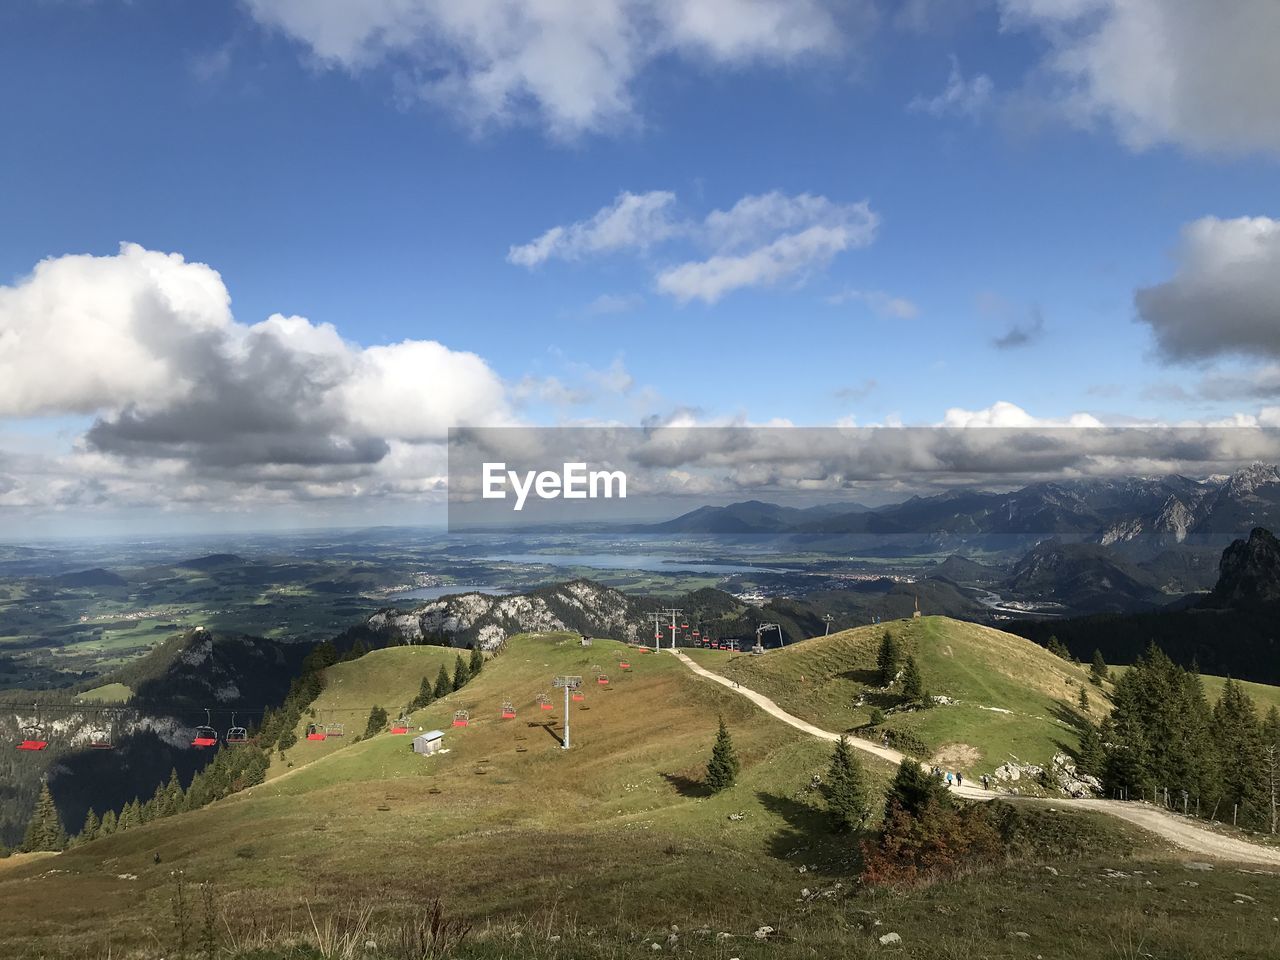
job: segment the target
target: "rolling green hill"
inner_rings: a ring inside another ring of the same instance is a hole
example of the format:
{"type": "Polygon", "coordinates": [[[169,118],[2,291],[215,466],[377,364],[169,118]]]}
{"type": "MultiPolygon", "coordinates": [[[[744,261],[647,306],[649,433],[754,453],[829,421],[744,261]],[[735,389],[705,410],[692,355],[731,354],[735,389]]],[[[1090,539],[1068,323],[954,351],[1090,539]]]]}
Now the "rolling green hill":
{"type": "Polygon", "coordinates": [[[1088,682],[1086,669],[1064,661],[1021,637],[983,626],[944,617],[923,617],[855,628],[756,656],[697,650],[691,654],[704,665],[770,697],[787,710],[825,729],[852,731],[867,724],[875,707],[887,712],[886,728],[909,731],[925,742],[940,763],[974,778],[1010,758],[1044,765],[1056,751],[1077,746],[1078,693],[1083,685],[1091,696],[1090,717],[1096,721],[1106,712],[1105,696],[1088,682]],[[885,631],[897,638],[904,654],[916,657],[928,692],[957,702],[906,712],[894,712],[901,699],[893,690],[883,690],[876,674],[876,656],[885,631]]]}
{"type": "MultiPolygon", "coordinates": [[[[449,913],[477,924],[461,957],[615,958],[661,952],[748,960],[881,954],[878,936],[893,930],[917,957],[1064,955],[1099,955],[1137,935],[1152,955],[1266,957],[1280,945],[1280,933],[1265,926],[1241,940],[1221,905],[1228,896],[1247,894],[1259,916],[1280,912],[1280,883],[1261,874],[1195,873],[1199,888],[1189,895],[1167,850],[1131,828],[1093,816],[1070,816],[1040,808],[1012,812],[1014,860],[1007,869],[902,896],[857,891],[858,838],[832,835],[812,778],[825,776],[831,747],[769,717],[731,690],[697,677],[672,656],[639,653],[607,640],[583,649],[571,633],[517,637],[466,686],[412,716],[413,729],[443,729],[447,751],[427,758],[412,754],[408,735],[297,744],[286,752],[294,764],[263,784],[204,807],[0,871],[0,938],[8,958],[176,956],[179,935],[193,957],[206,930],[231,957],[279,960],[343,955],[313,949],[326,930],[358,937],[354,958],[401,960],[411,954],[381,951],[397,926],[440,895],[449,913]],[[700,778],[720,716],[731,730],[743,766],[737,784],[719,795],[705,795],[700,778]],[[572,751],[560,747],[563,700],[543,712],[536,701],[562,673],[585,677],[585,701],[571,705],[572,751]],[[1137,868],[1160,882],[1148,889],[1132,879],[1137,868]],[[467,728],[450,726],[459,708],[471,714],[467,728]],[[499,717],[505,698],[516,704],[516,719],[499,717]],[[1098,912],[1098,898],[1116,898],[1120,908],[1098,912]],[[283,949],[293,941],[311,943],[308,953],[283,949]],[[1110,879],[1103,866],[1131,871],[1110,879]]],[[[411,647],[382,650],[331,669],[319,711],[374,696],[392,711],[451,650],[411,647]]],[[[926,647],[957,665],[945,682],[974,696],[1009,696],[1014,681],[986,679],[976,646],[1001,642],[939,623],[907,624],[930,678],[945,675],[926,647]]],[[[839,671],[847,634],[743,664],[783,690],[807,684],[820,661],[839,671]]],[[[1050,701],[1059,668],[1025,650],[1029,705],[1050,701]]],[[[876,801],[892,770],[864,757],[876,801]]],[[[996,646],[988,655],[1007,661],[1012,652],[996,646]]]]}

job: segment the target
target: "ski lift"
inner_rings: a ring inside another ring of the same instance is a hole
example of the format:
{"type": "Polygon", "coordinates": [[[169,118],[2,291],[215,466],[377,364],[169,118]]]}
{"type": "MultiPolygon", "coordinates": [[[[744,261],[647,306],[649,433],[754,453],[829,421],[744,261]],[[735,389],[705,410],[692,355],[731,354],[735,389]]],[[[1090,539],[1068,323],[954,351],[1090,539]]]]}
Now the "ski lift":
{"type": "Polygon", "coordinates": [[[630,669],[630,664],[628,660],[621,660],[619,664],[620,669],[626,670],[630,669]]]}
{"type": "Polygon", "coordinates": [[[601,674],[597,676],[597,681],[598,685],[605,686],[609,685],[609,680],[606,674],[601,674]]]}
{"type": "Polygon", "coordinates": [[[328,723],[326,729],[328,737],[343,737],[345,734],[345,724],[340,722],[338,723],[328,723]]]}
{"type": "Polygon", "coordinates": [[[89,745],[91,749],[97,749],[101,750],[112,749],[114,745],[111,734],[109,729],[103,728],[95,728],[90,733],[89,745]]]}
{"type": "Polygon", "coordinates": [[[552,710],[553,706],[550,698],[546,693],[538,694],[537,702],[541,710],[546,711],[552,710]]]}
{"type": "Polygon", "coordinates": [[[390,733],[396,735],[403,735],[409,733],[410,719],[402,716],[391,724],[390,733]]]}
{"type": "Polygon", "coordinates": [[[228,729],[225,739],[226,743],[232,745],[240,745],[248,742],[248,732],[246,728],[236,724],[236,719],[234,711],[232,717],[232,724],[228,729]]]}
{"type": "Polygon", "coordinates": [[[40,751],[46,749],[48,745],[48,741],[41,727],[37,726],[22,727],[22,739],[18,745],[18,750],[31,751],[40,751]]]}
{"type": "Polygon", "coordinates": [[[682,623],[681,625],[681,629],[686,630],[690,629],[689,628],[689,624],[687,623],[682,623]]]}
{"type": "Polygon", "coordinates": [[[308,724],[306,731],[306,739],[309,741],[314,741],[318,742],[326,740],[327,736],[327,732],[326,727],[321,723],[317,722],[313,722],[308,724]]]}
{"type": "Polygon", "coordinates": [[[455,712],[452,723],[453,727],[465,727],[469,725],[469,713],[465,710],[459,710],[455,712]]]}
{"type": "Polygon", "coordinates": [[[211,724],[210,710],[206,709],[206,724],[197,726],[192,741],[192,746],[199,748],[204,748],[216,746],[218,742],[218,734],[211,724]]]}
{"type": "Polygon", "coordinates": [[[577,702],[581,702],[585,700],[585,693],[578,689],[574,689],[571,694],[572,701],[577,702]]]}
{"type": "Polygon", "coordinates": [[[503,700],[501,715],[503,719],[514,719],[516,716],[516,712],[513,703],[509,700],[503,700]]]}

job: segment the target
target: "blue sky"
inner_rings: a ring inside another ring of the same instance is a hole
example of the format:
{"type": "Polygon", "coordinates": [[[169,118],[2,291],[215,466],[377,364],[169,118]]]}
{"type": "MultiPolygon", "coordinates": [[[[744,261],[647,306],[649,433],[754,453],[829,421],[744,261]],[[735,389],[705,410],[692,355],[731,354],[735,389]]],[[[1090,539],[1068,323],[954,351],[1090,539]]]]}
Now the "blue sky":
{"type": "Polygon", "coordinates": [[[45,530],[65,515],[137,507],[206,511],[417,495],[418,467],[387,468],[405,443],[407,464],[454,418],[550,424],[576,420],[837,423],[940,423],[952,407],[990,418],[1013,405],[1033,419],[1270,420],[1279,324],[1269,278],[1280,261],[1275,202],[1280,120],[1271,95],[1280,73],[1258,36],[1273,35],[1280,19],[1270,5],[1228,2],[1233,14],[1210,19],[1163,0],[1017,0],[892,4],[781,0],[607,0],[595,21],[520,0],[480,0],[463,15],[434,0],[378,0],[354,14],[335,0],[247,0],[243,3],[99,0],[6,5],[0,12],[0,106],[7,148],[0,155],[0,372],[18,371],[0,402],[0,503],[45,530]],[[215,375],[188,349],[160,357],[164,378],[51,391],[49,378],[89,383],[101,370],[150,362],[139,350],[66,357],[36,378],[23,346],[4,348],[4,327],[81,339],[76,322],[135,331],[136,288],[103,320],[69,319],[49,301],[80,282],[76,260],[42,286],[30,276],[38,263],[89,254],[114,270],[122,241],[215,269],[231,298],[230,317],[205,304],[223,342],[198,348],[235,355],[245,330],[277,313],[329,326],[347,346],[341,369],[384,360],[412,382],[415,359],[363,352],[408,341],[442,344],[441,365],[421,368],[456,400],[381,437],[390,453],[348,451],[376,433],[368,410],[439,404],[440,386],[382,398],[354,386],[323,424],[301,416],[276,430],[323,433],[339,456],[266,452],[235,463],[225,452],[246,442],[229,411],[209,446],[156,440],[155,419],[188,425],[227,406],[190,400],[268,370],[222,357],[215,375]],[[669,192],[655,239],[627,235],[522,266],[508,254],[554,228],[588,221],[623,196],[669,192]],[[736,287],[709,297],[664,287],[665,274],[731,257],[736,287]],[[740,236],[744,198],[772,197],[769,216],[740,236]],[[454,363],[462,353],[478,356],[485,382],[473,396],[454,363]],[[755,269],[781,244],[802,248],[772,274],[755,269]],[[1205,80],[1226,50],[1239,69],[1205,80]],[[865,201],[875,227],[850,210],[865,201]],[[1134,294],[1158,289],[1144,311],[1134,294]],[[716,233],[715,210],[733,222],[716,233]]]}

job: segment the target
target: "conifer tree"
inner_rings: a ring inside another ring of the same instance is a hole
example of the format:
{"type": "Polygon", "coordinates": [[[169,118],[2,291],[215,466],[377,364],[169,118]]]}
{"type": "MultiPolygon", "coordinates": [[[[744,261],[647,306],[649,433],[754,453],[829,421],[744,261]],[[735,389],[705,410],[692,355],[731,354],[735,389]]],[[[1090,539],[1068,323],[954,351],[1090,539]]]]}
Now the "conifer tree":
{"type": "Polygon", "coordinates": [[[483,668],[485,660],[484,655],[477,643],[472,649],[469,664],[469,675],[473,678],[479,674],[483,668]]]}
{"type": "Polygon", "coordinates": [[[462,688],[470,679],[467,663],[459,653],[455,661],[452,689],[456,691],[462,688]]]}
{"type": "Polygon", "coordinates": [[[864,774],[860,764],[854,756],[848,739],[842,735],[835,748],[823,791],[835,831],[841,833],[854,832],[861,828],[868,815],[868,791],[864,774]]]}
{"type": "Polygon", "coordinates": [[[1051,635],[1046,645],[1046,649],[1051,653],[1064,660],[1071,661],[1071,655],[1068,649],[1056,635],[1051,635]]]}
{"type": "Polygon", "coordinates": [[[54,800],[46,781],[42,786],[35,810],[26,830],[21,849],[25,852],[48,851],[56,851],[64,849],[66,842],[66,835],[54,800]]]}
{"type": "Polygon", "coordinates": [[[109,809],[101,819],[98,834],[100,836],[109,836],[115,833],[117,829],[117,816],[114,810],[109,809]]]}
{"type": "Polygon", "coordinates": [[[945,806],[950,806],[951,800],[941,780],[923,769],[917,761],[907,757],[902,760],[886,794],[885,805],[885,819],[891,819],[895,806],[914,818],[933,800],[945,806]]]}
{"type": "Polygon", "coordinates": [[[1086,688],[1083,686],[1079,689],[1078,702],[1079,709],[1087,714],[1090,709],[1090,699],[1086,688]]]}
{"type": "Polygon", "coordinates": [[[379,705],[374,705],[371,710],[367,723],[364,735],[365,738],[371,737],[379,733],[387,726],[388,720],[388,715],[385,709],[379,705]]]}
{"type": "Polygon", "coordinates": [[[453,686],[446,669],[442,663],[439,671],[434,689],[434,697],[438,699],[445,696],[453,690],[453,686]]]}
{"type": "Polygon", "coordinates": [[[1269,825],[1270,818],[1268,792],[1265,781],[1265,739],[1263,725],[1259,722],[1254,704],[1238,683],[1228,677],[1218,701],[1213,710],[1213,738],[1217,748],[1219,777],[1224,803],[1238,804],[1241,814],[1240,821],[1258,826],[1269,825]]]}
{"type": "Polygon", "coordinates": [[[1092,683],[1101,686],[1102,682],[1109,678],[1109,669],[1100,650],[1095,649],[1090,670],[1090,679],[1092,683]]]}
{"type": "Polygon", "coordinates": [[[913,656],[908,656],[905,661],[902,674],[902,693],[909,701],[920,701],[924,699],[925,695],[923,679],[917,664],[913,656]]]}
{"type": "Polygon", "coordinates": [[[430,680],[425,675],[422,679],[418,693],[410,704],[410,710],[415,711],[429,705],[433,701],[435,697],[430,680]]]}
{"type": "Polygon", "coordinates": [[[165,789],[164,815],[170,815],[180,811],[183,807],[185,798],[185,792],[182,787],[176,768],[171,768],[171,773],[165,789]]]}
{"type": "Polygon", "coordinates": [[[719,721],[719,727],[711,758],[707,765],[706,784],[712,793],[718,793],[730,787],[735,782],[739,767],[739,762],[733,747],[730,735],[722,717],[719,721]]]}
{"type": "Polygon", "coordinates": [[[881,685],[887,686],[893,682],[896,677],[901,654],[897,642],[891,633],[886,630],[882,638],[877,657],[877,668],[881,685]]]}
{"type": "Polygon", "coordinates": [[[1076,764],[1077,772],[1093,776],[1101,776],[1105,763],[1105,754],[1102,740],[1097,728],[1090,722],[1082,730],[1076,764]]]}
{"type": "Polygon", "coordinates": [[[99,819],[94,809],[90,807],[86,814],[85,820],[81,830],[76,839],[76,843],[86,843],[96,839],[99,833],[100,825],[99,819]]]}

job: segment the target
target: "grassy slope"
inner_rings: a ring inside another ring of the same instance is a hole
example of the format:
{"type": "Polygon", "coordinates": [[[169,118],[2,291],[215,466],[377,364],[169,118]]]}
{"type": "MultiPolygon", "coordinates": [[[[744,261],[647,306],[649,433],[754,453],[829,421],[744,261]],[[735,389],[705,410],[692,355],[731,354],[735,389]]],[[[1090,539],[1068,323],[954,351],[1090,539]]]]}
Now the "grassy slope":
{"type": "Polygon", "coordinates": [[[1011,756],[1042,764],[1063,746],[1074,748],[1078,740],[1073,724],[1079,688],[1084,684],[1090,690],[1092,719],[1102,718],[1106,700],[1088,683],[1086,670],[1066,662],[1025,639],[987,627],[943,617],[927,617],[861,627],[768,652],[759,657],[698,650],[694,655],[705,665],[767,695],[796,715],[831,730],[852,730],[867,723],[872,707],[890,708],[899,698],[880,689],[874,663],[885,630],[899,639],[904,652],[916,657],[929,692],[961,702],[927,710],[889,715],[888,726],[908,729],[948,755],[947,764],[971,776],[987,772],[1011,756]],[[855,706],[860,695],[865,698],[865,706],[855,706]],[[968,753],[968,761],[951,758],[968,753]]]}
{"type": "Polygon", "coordinates": [[[382,705],[392,719],[417,695],[424,675],[433,685],[442,664],[452,676],[459,650],[436,646],[401,646],[374,651],[355,661],[338,664],[326,670],[326,687],[313,705],[316,720],[323,723],[341,722],[346,726],[344,736],[318,741],[306,741],[305,731],[312,718],[305,716],[297,728],[298,744],[288,752],[285,761],[275,756],[268,774],[269,779],[340,750],[364,733],[371,705],[382,705]]]}
{"type": "MultiPolygon", "coordinates": [[[[790,855],[805,847],[814,864],[851,858],[849,842],[813,850],[800,832],[820,821],[806,786],[828,764],[829,748],[763,715],[733,693],[698,679],[672,657],[632,656],[629,673],[616,668],[624,647],[602,640],[586,652],[562,636],[518,641],[468,686],[415,715],[414,726],[446,728],[449,753],[426,759],[412,754],[408,737],[385,734],[346,746],[228,801],[90,844],[57,858],[64,873],[36,884],[6,881],[33,875],[29,868],[13,870],[0,884],[0,897],[14,906],[0,916],[0,939],[34,947],[56,931],[71,943],[111,941],[122,945],[165,927],[171,870],[179,864],[190,881],[211,880],[231,897],[236,916],[298,909],[303,896],[323,909],[368,896],[399,909],[438,893],[476,915],[512,916],[570,899],[575,911],[647,924],[671,916],[672,904],[627,892],[660,888],[679,893],[682,921],[727,924],[740,911],[726,896],[791,900],[799,889],[790,855]],[[590,675],[594,663],[609,671],[609,689],[589,683],[586,702],[572,712],[574,750],[564,753],[533,702],[558,672],[590,675]],[[729,722],[745,768],[740,784],[715,798],[698,796],[696,786],[720,714],[729,722]],[[455,731],[448,723],[458,705],[472,710],[472,726],[455,731]],[[521,714],[514,722],[497,718],[503,697],[514,699],[521,714]],[[122,896],[131,904],[127,914],[116,909],[122,896]]],[[[873,775],[883,783],[892,771],[879,766],[873,775]]]]}
{"type": "MultiPolygon", "coordinates": [[[[1274,957],[1280,943],[1269,917],[1280,912],[1280,881],[1226,870],[1189,874],[1127,828],[1105,819],[1036,812],[1039,833],[1063,838],[1053,857],[1061,876],[1043,870],[1041,860],[912,894],[803,899],[801,891],[849,890],[855,855],[852,841],[827,834],[808,781],[826,768],[828,748],[762,714],[731,691],[698,679],[672,657],[632,654],[629,673],[616,668],[624,648],[602,640],[585,652],[573,637],[521,638],[467,687],[414,716],[414,726],[445,728],[449,753],[426,759],[411,754],[408,738],[383,734],[321,756],[245,794],[38,862],[18,863],[0,873],[0,941],[12,958],[71,956],[173,955],[172,870],[181,869],[188,883],[212,882],[219,910],[236,930],[251,922],[273,931],[309,929],[308,908],[321,917],[373,903],[378,919],[405,914],[439,894],[452,910],[483,921],[474,956],[613,958],[651,952],[640,937],[663,939],[673,922],[695,955],[742,959],[880,955],[876,937],[893,929],[916,957],[1140,956],[1119,951],[1132,937],[1150,956],[1274,957]],[[572,712],[575,749],[563,752],[533,700],[558,673],[590,674],[597,663],[613,680],[607,689],[589,683],[586,702],[572,712]],[[720,714],[728,722],[744,765],[739,785],[713,798],[695,788],[720,714]],[[765,922],[779,929],[782,942],[755,943],[750,932],[765,922]],[[472,711],[473,725],[456,731],[447,722],[460,704],[472,711]],[[702,925],[738,935],[724,944],[692,932],[702,925]],[[508,696],[521,711],[517,721],[499,720],[497,707],[508,696]],[[1259,920],[1244,937],[1237,913],[1259,920]],[[1258,902],[1232,905],[1238,890],[1258,902]],[[1087,836],[1084,859],[1072,846],[1087,836]],[[1103,873],[1111,865],[1129,876],[1103,873]]],[[[344,693],[389,666],[389,657],[346,664],[344,693]]],[[[201,925],[201,907],[191,909],[192,943],[201,925]]],[[[877,766],[869,771],[880,787],[890,771],[877,766]]]]}

